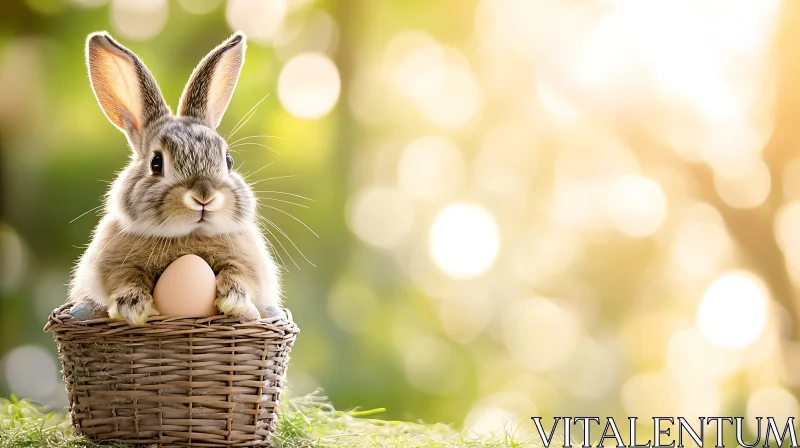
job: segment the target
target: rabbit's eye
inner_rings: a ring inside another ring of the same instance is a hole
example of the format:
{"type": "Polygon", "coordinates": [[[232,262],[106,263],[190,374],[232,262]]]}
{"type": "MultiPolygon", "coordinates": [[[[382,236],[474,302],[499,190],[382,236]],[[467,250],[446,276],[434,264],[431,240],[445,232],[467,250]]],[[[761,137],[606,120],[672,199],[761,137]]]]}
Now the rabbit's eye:
{"type": "Polygon", "coordinates": [[[232,169],[234,165],[234,161],[232,157],[229,153],[226,153],[226,162],[228,170],[230,170],[232,169]]]}
{"type": "Polygon", "coordinates": [[[163,170],[163,155],[160,153],[155,153],[151,161],[151,169],[153,174],[162,174],[163,170]]]}

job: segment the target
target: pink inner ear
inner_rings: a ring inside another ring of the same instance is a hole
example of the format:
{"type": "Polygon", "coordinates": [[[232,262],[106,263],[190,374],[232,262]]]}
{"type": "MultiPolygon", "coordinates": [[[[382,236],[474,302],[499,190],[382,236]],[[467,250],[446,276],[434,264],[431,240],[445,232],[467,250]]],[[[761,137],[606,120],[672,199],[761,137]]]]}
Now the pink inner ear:
{"type": "Polygon", "coordinates": [[[209,86],[207,110],[209,115],[208,120],[215,126],[219,124],[231,98],[236,81],[237,75],[234,71],[236,67],[231,67],[229,55],[224,55],[212,79],[211,85],[209,86]]]}
{"type": "Polygon", "coordinates": [[[125,131],[138,129],[140,118],[138,114],[142,107],[139,89],[139,81],[135,68],[129,59],[100,46],[90,53],[93,85],[100,104],[106,114],[115,125],[125,131]]]}
{"type": "Polygon", "coordinates": [[[214,71],[207,95],[207,102],[206,106],[207,114],[206,120],[214,127],[218,125],[229,103],[238,78],[242,57],[241,48],[230,51],[223,55],[214,71]]]}

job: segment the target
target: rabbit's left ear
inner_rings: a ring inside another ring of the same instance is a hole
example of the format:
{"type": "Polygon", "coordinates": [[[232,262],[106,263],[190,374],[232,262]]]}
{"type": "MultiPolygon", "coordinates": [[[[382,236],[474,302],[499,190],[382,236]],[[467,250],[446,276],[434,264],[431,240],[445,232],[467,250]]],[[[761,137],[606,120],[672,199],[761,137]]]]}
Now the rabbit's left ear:
{"type": "Polygon", "coordinates": [[[195,69],[182,94],[178,109],[178,115],[196,118],[213,128],[218,126],[232,96],[243,64],[246,45],[246,36],[241,32],[237,32],[207,55],[195,69]]]}
{"type": "Polygon", "coordinates": [[[107,32],[97,32],[89,35],[86,42],[86,55],[90,81],[97,99],[103,111],[112,123],[127,135],[134,149],[139,149],[140,138],[143,131],[149,124],[170,113],[153,76],[140,59],[132,52],[118,43],[107,32]]]}

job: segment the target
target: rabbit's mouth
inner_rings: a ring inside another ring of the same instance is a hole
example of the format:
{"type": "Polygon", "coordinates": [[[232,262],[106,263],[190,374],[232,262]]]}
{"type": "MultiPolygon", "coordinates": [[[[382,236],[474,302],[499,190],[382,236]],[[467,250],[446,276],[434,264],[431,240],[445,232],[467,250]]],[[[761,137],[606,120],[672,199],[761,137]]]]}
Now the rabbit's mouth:
{"type": "Polygon", "coordinates": [[[197,221],[195,221],[199,224],[200,224],[208,222],[211,214],[212,213],[204,208],[203,209],[199,211],[199,217],[197,221]]]}

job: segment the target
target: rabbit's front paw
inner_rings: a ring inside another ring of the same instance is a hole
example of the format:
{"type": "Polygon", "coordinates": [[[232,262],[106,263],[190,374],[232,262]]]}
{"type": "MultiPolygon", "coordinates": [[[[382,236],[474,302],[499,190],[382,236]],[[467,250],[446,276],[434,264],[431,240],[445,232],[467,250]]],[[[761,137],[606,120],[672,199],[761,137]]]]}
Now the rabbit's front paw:
{"type": "Polygon", "coordinates": [[[222,314],[236,317],[251,318],[256,319],[260,316],[248,293],[240,286],[236,284],[232,284],[224,294],[219,296],[215,302],[215,306],[222,314]]]}
{"type": "Polygon", "coordinates": [[[155,308],[153,304],[152,296],[136,289],[129,289],[116,293],[111,297],[112,303],[108,310],[109,317],[113,319],[126,321],[129,325],[141,325],[145,323],[148,317],[160,314],[155,308]]]}

